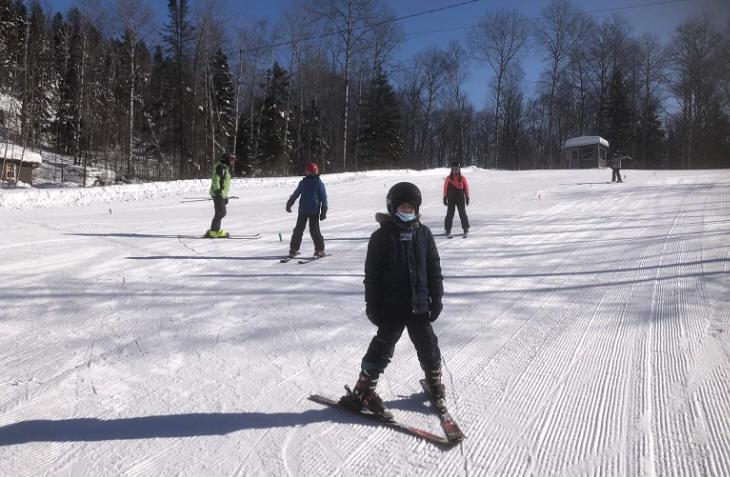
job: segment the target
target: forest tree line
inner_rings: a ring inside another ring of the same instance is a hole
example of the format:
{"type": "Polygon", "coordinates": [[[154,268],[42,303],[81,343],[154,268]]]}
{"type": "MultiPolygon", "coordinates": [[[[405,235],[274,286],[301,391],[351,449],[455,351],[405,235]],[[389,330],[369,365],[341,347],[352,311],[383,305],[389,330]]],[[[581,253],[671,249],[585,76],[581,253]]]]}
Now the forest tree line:
{"type": "Polygon", "coordinates": [[[656,168],[730,167],[730,24],[719,29],[708,14],[686,19],[665,43],[652,33],[635,32],[620,11],[599,20],[566,0],[554,0],[532,19],[513,9],[485,13],[459,40],[428,47],[407,60],[397,54],[406,39],[399,19],[383,0],[293,0],[276,22],[261,20],[232,28],[215,0],[193,5],[187,0],[169,0],[163,26],[156,26],[154,14],[146,0],[114,0],[104,5],[86,0],[64,13],[44,11],[39,1],[0,0],[0,93],[4,99],[0,125],[11,141],[29,148],[44,148],[73,157],[76,164],[105,165],[121,176],[150,180],[206,177],[221,152],[232,151],[238,156],[237,175],[250,176],[300,174],[305,163],[315,160],[324,172],[446,166],[453,161],[490,168],[519,169],[564,167],[560,147],[567,138],[597,134],[609,140],[612,150],[634,157],[631,167],[656,168]],[[489,84],[489,98],[477,108],[464,90],[468,70],[489,84]],[[527,83],[522,66],[529,53],[541,55],[544,67],[537,84],[527,83]]]}

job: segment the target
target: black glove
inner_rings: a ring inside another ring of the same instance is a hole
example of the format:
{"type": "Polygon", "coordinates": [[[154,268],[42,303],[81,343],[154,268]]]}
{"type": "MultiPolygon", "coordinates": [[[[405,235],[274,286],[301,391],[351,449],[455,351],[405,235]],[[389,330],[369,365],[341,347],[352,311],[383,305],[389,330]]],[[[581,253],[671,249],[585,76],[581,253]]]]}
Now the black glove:
{"type": "Polygon", "coordinates": [[[468,196],[467,198],[466,196],[465,201],[466,206],[468,206],[470,202],[470,200],[468,196]]]}
{"type": "Polygon", "coordinates": [[[448,202],[446,196],[445,198],[444,196],[443,201],[444,206],[448,206],[448,202]]]}
{"type": "Polygon", "coordinates": [[[293,212],[292,211],[293,202],[292,200],[288,200],[286,206],[286,211],[289,213],[293,212]]]}
{"type": "Polygon", "coordinates": [[[224,205],[228,205],[229,200],[228,198],[224,198],[223,201],[224,205]]]}
{"type": "Polygon", "coordinates": [[[381,322],[379,314],[376,307],[371,305],[366,305],[366,315],[370,322],[376,326],[380,327],[380,322],[381,322]]]}
{"type": "Polygon", "coordinates": [[[434,322],[440,315],[443,308],[443,305],[441,301],[432,301],[429,306],[429,311],[428,318],[430,322],[434,322]]]}
{"type": "Polygon", "coordinates": [[[322,207],[320,215],[320,220],[323,221],[326,219],[327,215],[327,209],[322,207]]]}

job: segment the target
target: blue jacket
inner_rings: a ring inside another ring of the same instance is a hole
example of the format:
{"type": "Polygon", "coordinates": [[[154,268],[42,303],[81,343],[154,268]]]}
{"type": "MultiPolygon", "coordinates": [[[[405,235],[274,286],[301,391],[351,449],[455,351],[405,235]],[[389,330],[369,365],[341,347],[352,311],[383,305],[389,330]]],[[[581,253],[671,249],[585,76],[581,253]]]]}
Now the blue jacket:
{"type": "Polygon", "coordinates": [[[294,192],[290,197],[287,203],[287,207],[291,207],[296,200],[301,196],[298,212],[305,215],[320,215],[320,209],[326,212],[328,208],[327,194],[324,184],[318,176],[306,176],[300,182],[294,192]]]}

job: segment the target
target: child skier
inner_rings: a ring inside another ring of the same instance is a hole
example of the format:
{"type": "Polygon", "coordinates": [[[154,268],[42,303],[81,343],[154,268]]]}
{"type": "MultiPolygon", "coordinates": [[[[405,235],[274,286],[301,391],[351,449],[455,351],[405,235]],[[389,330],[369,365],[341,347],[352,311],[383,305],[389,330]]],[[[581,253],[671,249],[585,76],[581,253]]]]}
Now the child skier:
{"type": "Polygon", "coordinates": [[[219,160],[215,164],[213,168],[211,186],[209,191],[213,201],[215,213],[211,223],[210,229],[203,235],[208,238],[226,238],[230,235],[221,228],[221,223],[227,212],[226,207],[231,188],[231,179],[235,166],[236,156],[231,153],[224,153],[219,160]]]}
{"type": "Polygon", "coordinates": [[[617,150],[614,154],[610,162],[610,166],[612,170],[612,178],[611,182],[616,182],[620,183],[623,182],[622,179],[620,170],[622,165],[622,159],[617,150]]]}
{"type": "Polygon", "coordinates": [[[457,208],[463,232],[463,236],[467,238],[469,227],[469,222],[465,207],[469,205],[470,197],[469,185],[467,179],[461,173],[459,162],[453,162],[451,166],[451,171],[450,175],[446,177],[443,189],[443,200],[444,206],[447,206],[447,213],[445,219],[445,232],[448,238],[452,238],[451,232],[455,207],[457,208]]]}
{"type": "Polygon", "coordinates": [[[299,252],[305,226],[309,223],[309,230],[315,247],[314,256],[317,258],[325,256],[325,245],[323,237],[320,231],[319,220],[325,220],[328,208],[328,203],[325,185],[320,179],[317,163],[311,162],[305,166],[305,177],[301,180],[296,189],[287,202],[285,210],[291,214],[293,203],[300,197],[297,222],[292,234],[290,245],[289,258],[295,257],[299,252]]]}
{"type": "Polygon", "coordinates": [[[445,409],[445,389],[441,381],[441,355],[431,323],[437,319],[442,310],[443,280],[439,256],[433,236],[429,228],[420,223],[418,214],[422,199],[420,191],[413,183],[403,182],[393,186],[387,194],[387,207],[389,214],[377,213],[376,219],[380,226],[371,236],[368,246],[364,281],[367,318],[378,328],[361,363],[361,372],[353,390],[348,389],[348,394],[341,399],[341,403],[356,410],[366,408],[385,420],[393,417],[375,390],[380,376],[392,358],[396,344],[406,328],[415,348],[429,387],[440,409],[445,409]]]}

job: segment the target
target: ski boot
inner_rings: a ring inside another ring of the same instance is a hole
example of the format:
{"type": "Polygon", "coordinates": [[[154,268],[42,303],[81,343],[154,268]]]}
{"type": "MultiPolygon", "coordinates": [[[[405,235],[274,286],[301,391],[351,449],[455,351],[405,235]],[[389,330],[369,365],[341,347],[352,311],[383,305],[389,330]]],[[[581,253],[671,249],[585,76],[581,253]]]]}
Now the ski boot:
{"type": "Polygon", "coordinates": [[[324,250],[317,250],[319,251],[315,251],[314,256],[315,259],[325,257],[326,255],[324,250]]]}
{"type": "Polygon", "coordinates": [[[379,376],[376,374],[371,375],[363,370],[360,374],[357,382],[353,391],[346,385],[347,394],[340,399],[340,403],[357,411],[367,410],[381,419],[385,421],[393,421],[394,417],[392,413],[386,409],[382,400],[375,390],[379,376]]]}
{"type": "Polygon", "coordinates": [[[445,387],[442,383],[442,371],[440,367],[432,369],[425,370],[426,382],[432,395],[432,399],[436,407],[437,412],[441,414],[447,412],[446,404],[445,397],[446,399],[445,387]]]}
{"type": "Polygon", "coordinates": [[[228,238],[229,234],[226,232],[222,230],[209,230],[204,234],[204,238],[228,238]]]}
{"type": "Polygon", "coordinates": [[[468,229],[465,229],[463,232],[463,238],[467,238],[468,236],[468,229]]]}
{"type": "Polygon", "coordinates": [[[452,240],[453,236],[450,230],[447,230],[445,233],[447,238],[452,240]]]}
{"type": "Polygon", "coordinates": [[[288,258],[292,259],[296,257],[300,253],[298,250],[290,249],[288,256],[288,258]]]}

